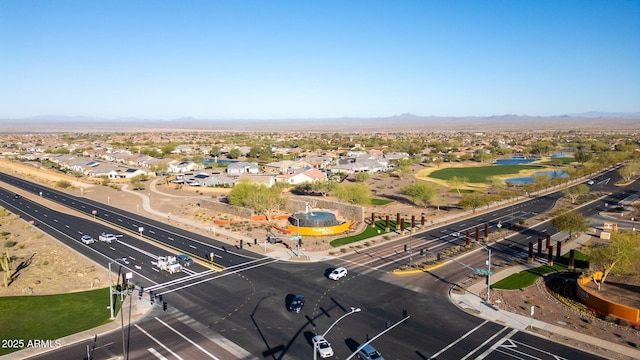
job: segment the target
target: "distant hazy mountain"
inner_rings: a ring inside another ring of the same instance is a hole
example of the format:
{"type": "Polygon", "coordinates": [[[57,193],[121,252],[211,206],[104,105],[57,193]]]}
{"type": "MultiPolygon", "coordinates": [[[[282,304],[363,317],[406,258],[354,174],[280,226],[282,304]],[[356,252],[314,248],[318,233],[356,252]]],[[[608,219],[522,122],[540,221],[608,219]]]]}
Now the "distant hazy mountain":
{"type": "Polygon", "coordinates": [[[184,117],[170,120],[144,119],[132,117],[109,119],[93,117],[48,115],[19,119],[0,119],[0,132],[102,132],[125,131],[131,132],[148,131],[300,131],[327,132],[398,132],[415,131],[428,132],[451,131],[471,131],[475,132],[492,131],[572,130],[594,130],[609,131],[636,130],[640,127],[640,113],[621,113],[589,112],[580,114],[570,114],[545,117],[507,114],[482,117],[461,117],[423,116],[407,113],[386,117],[364,118],[345,117],[337,118],[302,118],[258,120],[254,119],[199,119],[191,117],[184,117]]]}
{"type": "Polygon", "coordinates": [[[607,118],[612,119],[610,118],[631,119],[640,119],[640,112],[631,112],[627,113],[619,112],[599,112],[593,111],[589,112],[574,114],[568,114],[567,116],[571,117],[582,118],[607,118]]]}

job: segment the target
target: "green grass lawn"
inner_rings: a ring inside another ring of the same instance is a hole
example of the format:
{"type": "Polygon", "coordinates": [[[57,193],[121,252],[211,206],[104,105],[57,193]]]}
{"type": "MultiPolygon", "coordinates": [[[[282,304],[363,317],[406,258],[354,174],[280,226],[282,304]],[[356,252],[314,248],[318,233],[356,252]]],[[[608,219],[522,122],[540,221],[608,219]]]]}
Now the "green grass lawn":
{"type": "Polygon", "coordinates": [[[562,165],[569,165],[573,163],[577,162],[574,157],[562,157],[560,158],[554,158],[547,161],[541,162],[541,164],[550,165],[552,165],[553,160],[560,160],[562,163],[562,165]]]}
{"type": "MultiPolygon", "coordinates": [[[[553,266],[544,265],[539,267],[519,272],[501,280],[491,285],[491,287],[496,289],[511,290],[526,288],[534,284],[538,278],[547,274],[554,272],[565,271],[568,267],[569,254],[567,253],[561,257],[558,261],[555,261],[553,266]]],[[[575,250],[574,263],[574,268],[583,268],[588,267],[588,261],[586,255],[575,250]]]]}
{"type": "MultiPolygon", "coordinates": [[[[361,233],[333,240],[329,243],[331,247],[337,247],[348,244],[360,241],[369,238],[386,234],[388,233],[385,230],[386,220],[379,220],[374,223],[376,224],[375,229],[368,225],[365,230],[361,233]]],[[[390,221],[389,222],[390,232],[395,231],[396,227],[396,221],[390,221]]],[[[405,229],[410,229],[411,223],[405,221],[405,229]]]]}
{"type": "MultiPolygon", "coordinates": [[[[21,339],[27,342],[31,340],[55,340],[71,334],[90,329],[109,322],[109,288],[90,291],[57,295],[0,297],[0,339],[21,339]]],[[[0,356],[20,349],[0,348],[0,356]]]]}
{"type": "Polygon", "coordinates": [[[372,198],[370,202],[372,206],[373,205],[380,206],[386,205],[394,201],[393,200],[376,198],[372,198]]]}
{"type": "Polygon", "coordinates": [[[459,178],[468,178],[470,183],[483,183],[487,182],[487,178],[492,176],[509,175],[517,175],[520,170],[528,170],[541,169],[541,166],[535,165],[492,165],[490,166],[458,168],[446,168],[434,171],[427,176],[434,178],[447,181],[455,176],[459,178]]]}

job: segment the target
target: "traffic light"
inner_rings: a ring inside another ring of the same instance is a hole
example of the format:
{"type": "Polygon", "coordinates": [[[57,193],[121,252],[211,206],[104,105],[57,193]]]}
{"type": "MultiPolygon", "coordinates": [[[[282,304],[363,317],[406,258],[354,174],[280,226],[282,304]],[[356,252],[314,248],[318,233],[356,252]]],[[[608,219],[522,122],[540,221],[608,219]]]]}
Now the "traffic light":
{"type": "Polygon", "coordinates": [[[143,299],[142,298],[143,292],[144,292],[144,288],[141,286],[139,290],[139,300],[143,299]]]}
{"type": "Polygon", "coordinates": [[[153,292],[151,289],[149,292],[150,299],[150,303],[153,304],[154,302],[154,297],[153,292]]]}
{"type": "Polygon", "coordinates": [[[163,302],[162,305],[163,307],[163,311],[166,311],[168,306],[167,303],[168,302],[163,302]]]}
{"type": "Polygon", "coordinates": [[[158,297],[158,302],[161,303],[159,302],[163,302],[163,296],[164,295],[160,294],[156,296],[158,297]]]}

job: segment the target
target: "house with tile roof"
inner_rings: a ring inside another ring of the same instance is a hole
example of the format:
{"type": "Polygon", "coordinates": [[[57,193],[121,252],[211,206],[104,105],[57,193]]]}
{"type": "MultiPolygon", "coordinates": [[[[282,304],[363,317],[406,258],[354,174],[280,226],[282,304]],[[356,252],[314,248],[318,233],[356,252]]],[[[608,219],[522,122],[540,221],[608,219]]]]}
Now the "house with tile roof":
{"type": "Polygon", "coordinates": [[[290,174],[285,174],[277,175],[276,178],[277,181],[282,181],[286,182],[291,185],[296,185],[308,182],[313,182],[321,180],[327,180],[327,174],[315,169],[308,169],[310,170],[301,171],[290,174]]]}

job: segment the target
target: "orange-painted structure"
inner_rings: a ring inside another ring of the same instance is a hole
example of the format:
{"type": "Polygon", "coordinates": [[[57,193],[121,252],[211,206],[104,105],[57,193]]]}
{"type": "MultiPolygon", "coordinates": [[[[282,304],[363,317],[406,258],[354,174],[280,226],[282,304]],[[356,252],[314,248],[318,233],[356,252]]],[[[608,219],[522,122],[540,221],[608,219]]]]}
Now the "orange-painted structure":
{"type": "Polygon", "coordinates": [[[306,236],[322,236],[333,235],[343,233],[349,230],[351,225],[351,221],[347,221],[336,226],[311,227],[307,227],[291,225],[289,224],[287,228],[291,234],[298,234],[306,236]]]}
{"type": "Polygon", "coordinates": [[[640,326],[640,309],[613,302],[595,293],[585,286],[588,283],[593,280],[594,276],[597,279],[602,278],[602,272],[596,272],[593,276],[587,277],[580,276],[577,280],[577,285],[576,292],[579,299],[585,304],[598,313],[611,316],[628,321],[631,326],[640,326]]]}

